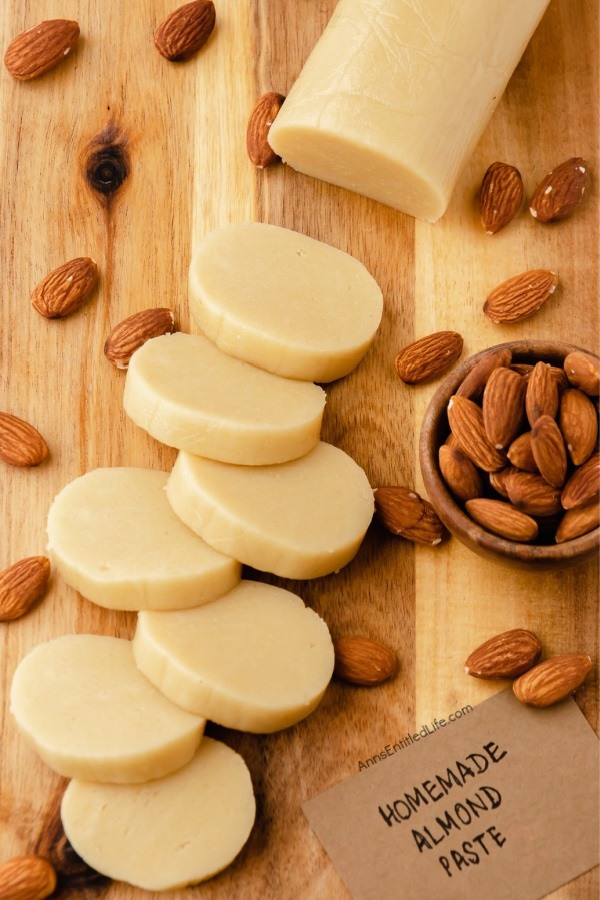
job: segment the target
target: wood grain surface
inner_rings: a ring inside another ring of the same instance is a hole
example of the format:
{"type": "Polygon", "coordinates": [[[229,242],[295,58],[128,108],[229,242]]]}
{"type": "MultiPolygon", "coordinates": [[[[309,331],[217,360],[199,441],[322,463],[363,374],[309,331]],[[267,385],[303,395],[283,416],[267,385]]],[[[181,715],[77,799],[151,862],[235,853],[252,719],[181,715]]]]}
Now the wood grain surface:
{"type": "MultiPolygon", "coordinates": [[[[394,375],[393,357],[407,342],[436,329],[457,329],[465,336],[465,356],[513,337],[551,337],[596,349],[598,345],[598,25],[596,0],[553,0],[455,192],[448,214],[431,226],[280,166],[261,173],[245,157],[245,122],[255,100],[267,89],[286,93],[331,14],[336,0],[220,0],[217,30],[198,57],[185,64],[169,64],[153,49],[152,32],[174,5],[170,0],[15,0],[0,4],[1,45],[44,18],[77,18],[83,31],[79,48],[60,67],[35,82],[17,83],[0,71],[0,225],[1,319],[0,407],[37,425],[50,446],[50,456],[37,470],[2,469],[0,567],[45,550],[45,515],[56,491],[90,468],[114,464],[170,468],[176,455],[137,429],[121,410],[123,375],[104,360],[101,347],[110,328],[131,312],[151,306],[172,306],[182,331],[189,327],[186,279],[191,250],[215,226],[255,219],[291,227],[350,252],[365,263],[384,289],[385,313],[376,343],[356,372],[330,387],[323,436],[355,456],[373,485],[420,484],[417,447],[420,420],[435,385],[408,389],[394,375]],[[523,210],[509,228],[490,239],[480,228],[474,201],[483,172],[497,158],[520,168],[529,194],[548,169],[574,154],[589,159],[592,180],[580,209],[564,223],[542,227],[523,210]],[[30,291],[50,269],[78,255],[90,255],[100,263],[101,283],[96,296],[75,315],[62,321],[45,321],[29,304],[30,291]],[[563,287],[538,315],[516,327],[495,326],[482,315],[483,299],[495,284],[526,268],[557,269],[563,287]]],[[[338,575],[292,585],[328,622],[334,636],[358,632],[397,646],[402,670],[394,682],[373,690],[333,683],[319,709],[306,722],[277,735],[258,737],[210,728],[243,754],[251,770],[258,801],[258,820],[247,846],[229,870],[205,885],[170,895],[183,898],[343,898],[348,894],[302,815],[301,803],[351,773],[367,758],[422,724],[478,702],[502,686],[468,679],[461,664],[478,642],[506,628],[527,627],[539,633],[547,653],[580,650],[598,654],[598,586],[596,565],[536,576],[497,567],[476,557],[455,540],[436,549],[418,548],[386,534],[375,523],[355,561],[338,575]]],[[[58,896],[131,900],[152,895],[94,876],[76,859],[61,833],[58,806],[65,782],[52,774],[19,739],[7,710],[10,680],[20,658],[39,642],[65,633],[83,632],[132,637],[135,616],[101,609],[79,597],[56,576],[45,599],[21,621],[0,625],[2,678],[0,858],[37,850],[55,859],[61,874],[58,896]]],[[[586,874],[553,896],[581,900],[598,895],[598,872],[586,874]]],[[[598,687],[595,673],[575,698],[592,726],[598,728],[598,687]]]]}

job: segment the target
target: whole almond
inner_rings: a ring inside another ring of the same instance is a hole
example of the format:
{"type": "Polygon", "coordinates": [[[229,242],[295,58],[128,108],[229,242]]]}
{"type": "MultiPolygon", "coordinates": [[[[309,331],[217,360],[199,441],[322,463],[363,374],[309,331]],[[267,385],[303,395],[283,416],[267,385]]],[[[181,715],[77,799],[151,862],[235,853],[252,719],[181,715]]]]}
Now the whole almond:
{"type": "Polygon", "coordinates": [[[534,314],[554,292],[558,283],[558,276],[553,272],[545,270],[530,270],[507,280],[494,289],[488,296],[484,305],[484,313],[491,321],[497,324],[507,324],[520,321],[534,314]]]}
{"type": "Polygon", "coordinates": [[[409,384],[419,384],[435,378],[448,369],[459,357],[463,348],[463,339],[459,333],[451,331],[441,331],[426,336],[414,342],[402,350],[396,357],[395,364],[398,375],[403,382],[409,384]]]}
{"type": "Polygon", "coordinates": [[[558,488],[564,484],[567,471],[567,457],[566,450],[560,429],[552,417],[545,415],[538,418],[531,431],[531,446],[534,458],[540,473],[545,480],[551,485],[558,488]]]}
{"type": "Polygon", "coordinates": [[[454,495],[462,502],[482,496],[484,492],[482,479],[478,470],[470,459],[458,448],[442,445],[439,449],[438,454],[440,470],[446,483],[454,495]]]}
{"type": "Polygon", "coordinates": [[[7,464],[18,467],[34,467],[40,464],[46,457],[48,453],[48,447],[39,432],[32,426],[26,422],[8,413],[0,413],[0,458],[7,464]]]}
{"type": "Polygon", "coordinates": [[[39,856],[29,855],[25,856],[14,857],[0,864],[0,900],[43,900],[54,892],[57,882],[56,871],[49,861],[39,856]]]}
{"type": "Polygon", "coordinates": [[[438,545],[446,535],[445,529],[430,503],[422,498],[415,490],[402,486],[379,487],[374,491],[375,509],[378,517],[386,529],[392,533],[414,542],[429,545],[438,545]]]}
{"type": "Polygon", "coordinates": [[[596,397],[600,392],[600,373],[599,369],[600,363],[598,358],[582,351],[575,351],[567,355],[564,361],[564,370],[571,385],[588,395],[596,397]]]}
{"type": "Polygon", "coordinates": [[[531,431],[527,431],[522,434],[512,442],[507,452],[508,459],[514,467],[530,472],[538,473],[539,471],[533,453],[531,443],[531,431]]]}
{"type": "Polygon", "coordinates": [[[574,465],[578,466],[583,464],[591,455],[595,447],[598,434],[598,419],[595,407],[586,395],[577,389],[570,389],[563,393],[560,404],[559,421],[561,431],[571,459],[574,465]]]}
{"type": "Polygon", "coordinates": [[[267,92],[256,103],[248,121],[246,136],[246,144],[248,157],[253,164],[260,169],[268,167],[280,161],[280,157],[273,151],[268,142],[268,136],[270,129],[286,99],[282,94],[275,92],[267,92]]]}
{"type": "Polygon", "coordinates": [[[552,486],[540,475],[515,470],[506,476],[504,483],[511,503],[527,515],[540,517],[551,516],[559,512],[561,508],[561,495],[560,490],[552,486]]]}
{"type": "Polygon", "coordinates": [[[458,388],[456,394],[475,401],[479,399],[483,394],[484,389],[491,374],[497,367],[506,367],[510,366],[512,358],[511,350],[503,349],[488,354],[479,360],[458,388]]]}
{"type": "Polygon", "coordinates": [[[566,509],[578,508],[595,499],[600,491],[600,455],[596,452],[586,463],[576,470],[567,482],[562,493],[562,506],[566,509]]]}
{"type": "Polygon", "coordinates": [[[528,542],[534,540],[538,534],[538,527],[536,522],[529,516],[515,508],[511,504],[491,499],[477,498],[466,502],[466,508],[471,518],[486,529],[509,540],[520,542],[528,542]]]}
{"type": "Polygon", "coordinates": [[[62,318],[78,310],[91,295],[96,287],[98,280],[98,267],[93,259],[85,257],[70,260],[51,272],[36,286],[31,297],[34,308],[42,315],[49,319],[62,318]]]}
{"type": "Polygon", "coordinates": [[[556,532],[555,538],[557,543],[563,543],[574,539],[588,533],[600,525],[600,502],[596,500],[581,507],[571,509],[566,512],[556,532]]]}
{"type": "Polygon", "coordinates": [[[525,401],[526,415],[532,427],[540,416],[547,415],[555,418],[558,409],[559,397],[557,381],[552,377],[550,365],[540,360],[535,366],[528,380],[525,401]]]}
{"type": "Polygon", "coordinates": [[[543,179],[534,192],[530,202],[530,212],[533,217],[543,223],[561,220],[570,215],[578,205],[584,193],[587,179],[587,165],[584,159],[578,157],[567,160],[554,169],[543,179]]]}
{"type": "Polygon", "coordinates": [[[0,572],[0,621],[14,620],[24,615],[46,590],[50,574],[50,562],[45,556],[35,556],[23,559],[0,572]]]}
{"type": "Polygon", "coordinates": [[[485,431],[482,411],[474,402],[462,396],[454,395],[449,402],[447,411],[450,427],[464,453],[480,468],[488,472],[498,471],[506,466],[506,459],[493,445],[489,440],[485,431]]]}
{"type": "Polygon", "coordinates": [[[337,677],[350,683],[362,686],[375,686],[393,677],[397,674],[399,666],[397,654],[392,648],[385,644],[361,636],[347,636],[333,641],[335,658],[334,673],[337,677]]]}
{"type": "Polygon", "coordinates": [[[501,679],[514,678],[524,673],[537,663],[542,650],[540,641],[533,632],[523,629],[514,629],[494,636],[486,641],[470,654],[465,664],[465,671],[473,677],[491,679],[501,679]]]}
{"type": "Polygon", "coordinates": [[[515,681],[513,685],[513,691],[518,700],[526,704],[538,707],[547,707],[558,702],[568,696],[584,682],[592,666],[592,661],[588,655],[571,653],[554,657],[536,665],[515,681]]]}
{"type": "Polygon", "coordinates": [[[78,22],[64,19],[45,20],[17,37],[9,44],[4,57],[4,63],[10,74],[17,80],[30,80],[42,75],[62,62],[76,46],[80,35],[78,22]]]}
{"type": "Polygon", "coordinates": [[[520,375],[508,368],[499,367],[491,373],[484,391],[482,407],[484,427],[489,440],[496,449],[500,450],[508,446],[518,433],[524,414],[524,402],[526,383],[520,375]]]}
{"type": "Polygon", "coordinates": [[[165,19],[155,32],[154,43],[160,54],[166,59],[173,62],[183,62],[188,60],[201,50],[208,40],[214,28],[216,19],[214,3],[210,0],[195,0],[176,9],[165,19]]]}
{"type": "Polygon", "coordinates": [[[135,313],[125,319],[112,329],[104,345],[104,353],[107,359],[112,362],[120,369],[127,369],[133,353],[143,345],[147,340],[175,332],[174,317],[172,311],[167,308],[152,308],[135,313]]]}
{"type": "Polygon", "coordinates": [[[523,184],[520,172],[513,166],[500,162],[494,162],[488,168],[484,175],[479,194],[479,205],[481,222],[487,234],[492,235],[496,233],[508,224],[515,216],[519,210],[523,197],[523,184]]]}

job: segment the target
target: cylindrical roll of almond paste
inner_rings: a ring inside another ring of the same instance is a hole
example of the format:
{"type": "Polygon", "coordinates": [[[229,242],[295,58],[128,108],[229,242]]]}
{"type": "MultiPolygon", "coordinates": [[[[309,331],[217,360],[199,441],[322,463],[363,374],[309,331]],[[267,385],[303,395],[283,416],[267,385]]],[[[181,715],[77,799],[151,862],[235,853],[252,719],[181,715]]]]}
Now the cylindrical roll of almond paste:
{"type": "Polygon", "coordinates": [[[365,195],[421,219],[435,221],[444,213],[460,171],[476,145],[546,7],[550,0],[340,0],[330,23],[308,59],[271,128],[268,139],[274,151],[296,170],[365,195]]]}

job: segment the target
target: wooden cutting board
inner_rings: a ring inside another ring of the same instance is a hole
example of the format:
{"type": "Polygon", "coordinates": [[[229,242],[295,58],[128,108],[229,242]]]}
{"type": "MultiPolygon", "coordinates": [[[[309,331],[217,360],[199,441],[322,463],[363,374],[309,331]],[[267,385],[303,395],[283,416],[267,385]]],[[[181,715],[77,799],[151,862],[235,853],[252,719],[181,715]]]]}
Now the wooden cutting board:
{"type": "MultiPolygon", "coordinates": [[[[120,405],[124,375],[110,367],[101,352],[108,330],[128,313],[151,306],[172,306],[182,330],[188,329],[186,274],[192,248],[206,232],[222,224],[256,220],[291,227],[350,252],[366,264],[384,289],[385,315],[375,345],[357,371],[330,388],[323,436],[352,454],[375,484],[421,484],[416,451],[420,421],[435,385],[411,389],[401,384],[394,373],[394,354],[414,338],[438,329],[458,329],[465,337],[465,355],[516,336],[558,338],[594,349],[598,344],[597,4],[592,0],[553,0],[460,182],[446,216],[431,226],[282,167],[256,172],[245,156],[245,123],[255,100],[267,89],[287,92],[336,5],[334,0],[219,0],[217,30],[203,52],[188,64],[170,65],[156,53],[151,39],[156,26],[173,7],[172,0],[49,0],[34,4],[16,0],[0,5],[1,45],[43,18],[77,18],[83,35],[77,52],[54,72],[32,83],[18,83],[0,71],[2,189],[0,196],[2,298],[0,407],[36,424],[52,449],[48,460],[36,470],[2,469],[0,567],[45,550],[45,517],[54,494],[73,478],[96,466],[134,465],[170,468],[175,453],[150,439],[126,418],[120,405]],[[575,154],[589,158],[592,178],[588,194],[573,218],[554,226],[540,226],[524,210],[510,227],[491,239],[480,228],[473,201],[484,170],[497,158],[520,168],[528,191],[556,164],[575,154]],[[65,321],[45,321],[29,305],[30,290],[50,269],[77,255],[92,255],[102,270],[99,292],[83,310],[65,321]],[[558,270],[563,288],[533,319],[513,328],[495,326],[481,314],[487,291],[510,275],[539,266],[558,270]]],[[[598,590],[595,565],[540,576],[501,569],[474,556],[454,539],[436,549],[414,547],[374,527],[355,561],[338,575],[292,586],[327,619],[333,635],[360,632],[397,646],[402,670],[394,682],[370,691],[333,683],[318,711],[300,726],[263,738],[212,729],[243,754],[252,772],[260,812],[250,842],[233,865],[209,884],[171,896],[211,898],[339,898],[348,894],[300,811],[301,802],[358,770],[358,763],[425,723],[480,701],[499,688],[467,678],[461,665],[472,648],[491,634],[519,625],[539,632],[547,652],[598,651],[598,590]]],[[[55,577],[43,602],[22,620],[0,626],[2,678],[0,858],[36,851],[51,855],[62,872],[60,896],[132,900],[149,894],[93,877],[65,845],[56,811],[65,782],[52,774],[19,739],[8,713],[9,682],[20,658],[39,642],[72,631],[131,637],[135,616],[105,611],[82,599],[55,577]]],[[[598,726],[597,680],[594,675],[576,697],[591,726],[598,726]]],[[[561,898],[589,898],[598,893],[597,871],[554,894],[561,898]]]]}

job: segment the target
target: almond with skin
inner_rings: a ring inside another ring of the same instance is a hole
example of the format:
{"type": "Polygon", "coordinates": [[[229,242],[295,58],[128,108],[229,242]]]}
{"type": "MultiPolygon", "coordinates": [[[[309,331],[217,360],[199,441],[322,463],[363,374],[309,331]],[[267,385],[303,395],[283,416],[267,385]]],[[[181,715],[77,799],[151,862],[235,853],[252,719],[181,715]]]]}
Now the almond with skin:
{"type": "Polygon", "coordinates": [[[195,0],[176,9],[165,19],[156,31],[154,37],[154,44],[161,55],[166,59],[172,62],[183,62],[188,60],[198,53],[206,43],[213,31],[216,19],[215,8],[212,0],[195,0]]]}
{"type": "Polygon", "coordinates": [[[567,697],[583,684],[592,666],[592,661],[588,655],[571,653],[554,657],[538,664],[516,680],[513,685],[513,691],[518,700],[525,704],[543,708],[554,704],[567,697]]]}
{"type": "Polygon", "coordinates": [[[394,677],[398,673],[399,664],[396,652],[387,645],[361,636],[347,636],[333,641],[335,658],[334,673],[340,679],[353,684],[363,686],[374,686],[394,677]]]}
{"type": "Polygon", "coordinates": [[[587,165],[585,159],[577,157],[568,160],[562,163],[554,169],[543,179],[534,192],[530,202],[530,212],[532,216],[542,223],[546,223],[561,220],[572,214],[579,203],[584,193],[587,181],[587,165]]]}
{"type": "Polygon", "coordinates": [[[119,369],[127,369],[133,353],[143,345],[147,340],[175,332],[174,316],[171,310],[167,308],[154,308],[144,310],[129,316],[112,329],[104,345],[104,355],[119,369]]]}
{"type": "Polygon", "coordinates": [[[565,390],[569,389],[570,385],[564,369],[555,366],[551,366],[550,369],[551,374],[557,383],[558,390],[560,396],[565,390]]]}
{"type": "Polygon", "coordinates": [[[93,259],[85,257],[70,260],[51,272],[36,286],[31,297],[34,308],[42,315],[49,319],[62,318],[77,311],[92,294],[98,284],[98,267],[93,259]]]}
{"type": "Polygon", "coordinates": [[[484,498],[477,498],[466,502],[466,509],[471,518],[486,529],[509,540],[520,542],[530,542],[538,536],[538,525],[530,516],[514,508],[510,503],[484,498]]]}
{"type": "Polygon", "coordinates": [[[0,413],[0,458],[7,464],[18,467],[34,467],[40,464],[46,457],[48,453],[48,447],[39,432],[32,426],[26,422],[8,413],[0,413]]]}
{"type": "Polygon", "coordinates": [[[580,507],[595,499],[600,491],[600,455],[596,452],[586,463],[576,470],[567,482],[562,493],[562,505],[566,510],[580,507]]]}
{"type": "Polygon", "coordinates": [[[537,662],[541,653],[541,643],[533,632],[523,629],[514,629],[494,636],[485,642],[470,654],[465,664],[465,671],[470,675],[477,678],[494,679],[502,679],[515,678],[532,668],[537,662]]]}
{"type": "Polygon", "coordinates": [[[398,354],[395,360],[396,369],[399,377],[405,384],[419,384],[436,378],[450,367],[459,357],[463,348],[463,338],[459,333],[451,331],[441,331],[426,336],[409,345],[398,354]]]}
{"type": "Polygon", "coordinates": [[[556,532],[555,538],[557,543],[563,543],[574,539],[588,533],[596,528],[600,525],[600,502],[597,500],[580,507],[574,508],[567,511],[562,519],[556,532]]]}
{"type": "Polygon", "coordinates": [[[415,490],[402,486],[379,487],[374,491],[375,509],[378,517],[386,529],[393,534],[414,542],[429,545],[438,545],[446,535],[445,529],[430,503],[422,498],[415,490]]]}
{"type": "Polygon", "coordinates": [[[559,417],[559,424],[570,457],[574,465],[578,466],[583,464],[593,453],[598,435],[598,417],[595,407],[586,395],[577,389],[571,389],[564,392],[561,398],[559,417]]]}
{"type": "Polygon", "coordinates": [[[507,367],[511,365],[512,355],[510,350],[504,349],[488,354],[479,360],[458,388],[456,394],[475,401],[479,400],[483,394],[484,389],[491,374],[497,367],[507,367]]]}
{"type": "Polygon", "coordinates": [[[76,46],[80,35],[78,22],[64,19],[53,19],[44,21],[16,37],[7,48],[4,58],[5,66],[14,79],[25,81],[33,79],[44,74],[62,62],[76,46]]]}
{"type": "Polygon", "coordinates": [[[439,449],[438,454],[440,470],[446,483],[457,499],[463,502],[482,496],[484,492],[483,483],[480,473],[471,460],[458,448],[442,445],[439,449]]]}
{"type": "Polygon", "coordinates": [[[567,471],[567,455],[561,431],[553,418],[549,416],[540,416],[531,430],[531,446],[534,458],[540,473],[545,480],[551,485],[558,488],[564,484],[567,471]]]}
{"type": "Polygon", "coordinates": [[[600,393],[600,373],[599,369],[600,363],[598,358],[582,351],[575,351],[567,355],[564,361],[564,370],[569,381],[572,386],[580,390],[587,395],[595,397],[600,393]]]}
{"type": "Polygon", "coordinates": [[[450,399],[447,412],[450,427],[464,453],[480,468],[488,472],[498,471],[506,466],[506,458],[494,446],[489,440],[485,431],[482,411],[474,402],[464,397],[455,395],[450,399]]]}
{"type": "Polygon", "coordinates": [[[509,466],[504,469],[489,474],[489,481],[492,489],[505,498],[508,499],[508,494],[505,483],[505,479],[509,475],[511,471],[514,471],[513,467],[509,466]]]}
{"type": "Polygon", "coordinates": [[[531,443],[531,431],[527,431],[522,434],[512,442],[507,452],[508,459],[514,467],[526,471],[535,473],[539,472],[533,453],[531,443]]]}
{"type": "Polygon", "coordinates": [[[484,427],[489,440],[497,450],[501,450],[509,445],[518,433],[523,418],[526,383],[520,375],[508,368],[502,367],[496,369],[491,373],[484,391],[482,407],[484,427]]]}
{"type": "Polygon", "coordinates": [[[521,375],[527,381],[533,369],[533,364],[523,363],[512,363],[510,367],[511,369],[521,375]]]}
{"type": "Polygon", "coordinates": [[[43,900],[51,895],[56,888],[57,880],[56,872],[50,861],[38,856],[28,855],[26,856],[14,857],[0,864],[0,900],[43,900]]]}
{"type": "Polygon", "coordinates": [[[558,410],[559,398],[558,386],[556,381],[552,376],[550,365],[540,360],[535,366],[528,381],[525,399],[525,405],[527,417],[532,427],[540,416],[547,415],[554,418],[558,410]]]}
{"type": "Polygon", "coordinates": [[[282,159],[273,151],[268,142],[268,136],[270,129],[286,99],[282,94],[275,92],[267,92],[257,102],[250,116],[247,127],[246,138],[247,153],[250,160],[257,168],[262,169],[273,165],[282,159]]]}
{"type": "Polygon", "coordinates": [[[553,272],[545,270],[530,270],[507,280],[494,289],[488,296],[484,305],[484,313],[493,322],[497,324],[508,324],[520,321],[534,314],[555,291],[558,283],[558,276],[553,272]]]}
{"type": "Polygon", "coordinates": [[[45,556],[34,556],[18,561],[0,573],[0,621],[7,621],[19,618],[27,612],[36,601],[40,599],[46,590],[50,574],[50,562],[45,556]]]}
{"type": "Polygon", "coordinates": [[[537,516],[542,517],[554,515],[561,510],[561,493],[559,489],[552,486],[540,475],[515,470],[504,479],[510,501],[519,510],[530,516],[537,516]]]}
{"type": "Polygon", "coordinates": [[[510,223],[519,210],[523,199],[523,184],[520,172],[513,166],[500,162],[494,162],[488,168],[483,178],[479,194],[479,206],[481,222],[487,234],[493,235],[510,223]]]}

